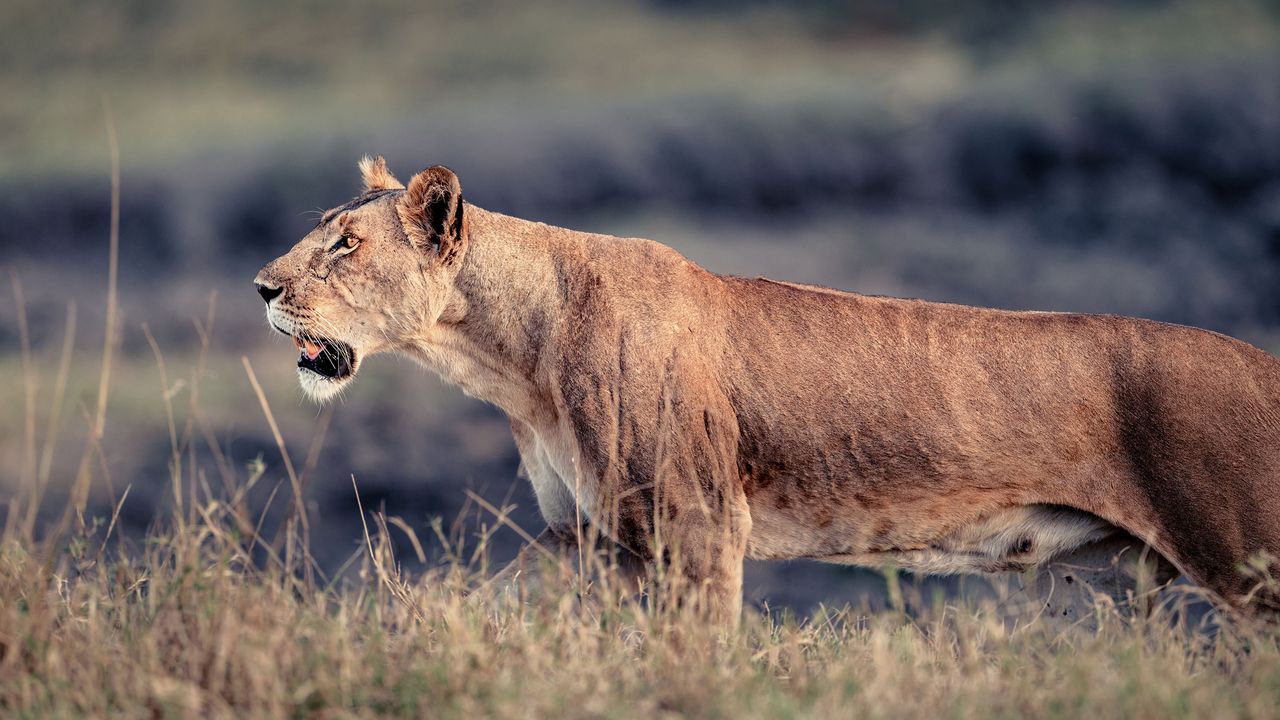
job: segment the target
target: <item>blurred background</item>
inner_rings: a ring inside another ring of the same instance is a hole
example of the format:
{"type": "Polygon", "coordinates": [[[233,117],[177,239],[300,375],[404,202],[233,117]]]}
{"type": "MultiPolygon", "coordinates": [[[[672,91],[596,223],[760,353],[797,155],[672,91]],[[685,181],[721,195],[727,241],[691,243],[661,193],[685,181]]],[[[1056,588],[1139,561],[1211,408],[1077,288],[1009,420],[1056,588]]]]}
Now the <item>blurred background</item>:
{"type": "MultiPolygon", "coordinates": [[[[119,331],[104,440],[93,456],[92,515],[107,519],[125,491],[117,531],[135,540],[168,515],[176,496],[204,498],[230,477],[258,479],[245,501],[264,512],[268,533],[291,502],[281,459],[241,362],[245,355],[261,381],[296,466],[305,470],[313,550],[325,573],[338,573],[362,538],[351,475],[367,509],[383,507],[418,531],[430,564],[445,556],[443,537],[463,540],[467,559],[488,527],[484,551],[495,564],[515,554],[520,539],[467,499],[467,488],[511,512],[534,535],[542,526],[502,415],[403,360],[374,358],[350,392],[326,412],[301,399],[291,343],[268,332],[251,281],[256,269],[304,235],[320,211],[359,193],[357,157],[382,153],[402,179],[435,162],[454,168],[470,201],[492,210],[590,231],[653,237],[717,272],[772,277],[860,291],[1011,308],[1121,313],[1208,327],[1280,353],[1280,2],[1273,0],[1091,2],[1086,0],[647,1],[257,2],[6,0],[0,13],[0,250],[0,500],[12,497],[38,448],[51,481],[41,523],[61,515],[96,401],[104,328],[110,187],[104,101],[117,126],[122,164],[119,331]],[[207,468],[207,482],[174,490],[167,399],[173,407],[183,462],[207,468]],[[65,393],[56,380],[70,302],[76,316],[65,393]],[[199,411],[189,409],[198,376],[199,411]]],[[[750,566],[748,601],[798,610],[880,593],[884,582],[874,573],[800,562],[750,566]]],[[[952,592],[965,583],[953,579],[922,586],[952,592]]],[[[420,564],[406,542],[400,555],[411,569],[420,564]]]]}

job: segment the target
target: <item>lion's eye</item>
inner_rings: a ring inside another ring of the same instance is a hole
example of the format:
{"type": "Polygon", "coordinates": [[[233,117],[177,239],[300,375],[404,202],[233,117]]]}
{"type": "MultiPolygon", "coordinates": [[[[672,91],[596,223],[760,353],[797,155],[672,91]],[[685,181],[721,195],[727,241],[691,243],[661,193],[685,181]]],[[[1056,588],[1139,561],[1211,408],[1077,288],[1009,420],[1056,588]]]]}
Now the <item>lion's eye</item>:
{"type": "Polygon", "coordinates": [[[359,243],[359,239],[349,234],[344,234],[328,249],[332,253],[338,253],[354,249],[359,243]]]}

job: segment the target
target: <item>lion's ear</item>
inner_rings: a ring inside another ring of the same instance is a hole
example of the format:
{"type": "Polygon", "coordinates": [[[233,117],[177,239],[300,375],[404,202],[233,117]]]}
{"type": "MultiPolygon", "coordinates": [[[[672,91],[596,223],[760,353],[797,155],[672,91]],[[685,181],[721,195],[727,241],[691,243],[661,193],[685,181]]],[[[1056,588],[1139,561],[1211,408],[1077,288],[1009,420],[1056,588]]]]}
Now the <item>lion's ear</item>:
{"type": "Polygon", "coordinates": [[[397,211],[406,234],[412,243],[419,247],[432,249],[448,262],[456,255],[464,234],[463,214],[464,210],[459,180],[454,172],[443,166],[433,166],[419,173],[412,178],[406,191],[397,201],[397,211]]]}
{"type": "Polygon", "coordinates": [[[371,157],[366,155],[359,161],[358,165],[365,187],[365,193],[384,190],[403,189],[403,184],[389,171],[383,156],[371,157]]]}

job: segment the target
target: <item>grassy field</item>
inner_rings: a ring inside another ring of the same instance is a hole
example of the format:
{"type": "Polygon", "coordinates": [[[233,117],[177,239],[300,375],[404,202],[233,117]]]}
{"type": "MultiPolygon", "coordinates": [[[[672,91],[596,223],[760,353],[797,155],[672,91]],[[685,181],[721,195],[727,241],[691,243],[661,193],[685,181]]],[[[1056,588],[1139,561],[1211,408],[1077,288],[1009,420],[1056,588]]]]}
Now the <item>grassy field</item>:
{"type": "Polygon", "coordinates": [[[1010,628],[986,609],[937,604],[923,612],[829,610],[804,621],[749,611],[738,633],[720,634],[686,613],[658,608],[669,591],[661,586],[643,601],[619,592],[606,574],[587,584],[566,570],[564,589],[519,605],[474,592],[478,579],[464,561],[415,578],[398,574],[388,534],[403,532],[395,522],[370,512],[368,543],[353,556],[352,571],[334,584],[306,572],[300,527],[273,551],[256,542],[253,517],[241,514],[233,497],[201,498],[138,547],[112,552],[110,519],[88,523],[63,545],[37,545],[11,534],[0,549],[0,710],[8,717],[620,717],[1055,717],[1132,718],[1276,717],[1280,712],[1280,634],[1273,628],[1226,625],[1208,631],[1180,624],[1168,608],[1137,619],[1099,607],[1096,633],[1037,622],[1010,628]]]}

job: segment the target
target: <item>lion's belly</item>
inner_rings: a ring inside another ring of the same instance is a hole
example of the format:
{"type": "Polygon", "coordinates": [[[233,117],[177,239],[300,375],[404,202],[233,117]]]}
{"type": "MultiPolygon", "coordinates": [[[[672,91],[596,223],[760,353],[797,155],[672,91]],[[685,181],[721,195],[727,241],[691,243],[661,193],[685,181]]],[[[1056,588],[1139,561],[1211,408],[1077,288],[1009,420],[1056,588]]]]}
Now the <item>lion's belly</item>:
{"type": "Polygon", "coordinates": [[[958,506],[954,497],[942,503],[914,503],[850,509],[834,503],[817,510],[804,511],[771,503],[752,504],[752,531],[747,546],[747,556],[754,559],[789,559],[804,558],[869,567],[893,566],[928,573],[964,573],[1021,570],[1041,564],[1051,558],[1113,534],[1118,529],[1094,515],[1067,507],[1043,504],[1009,505],[992,509],[958,506]]]}

